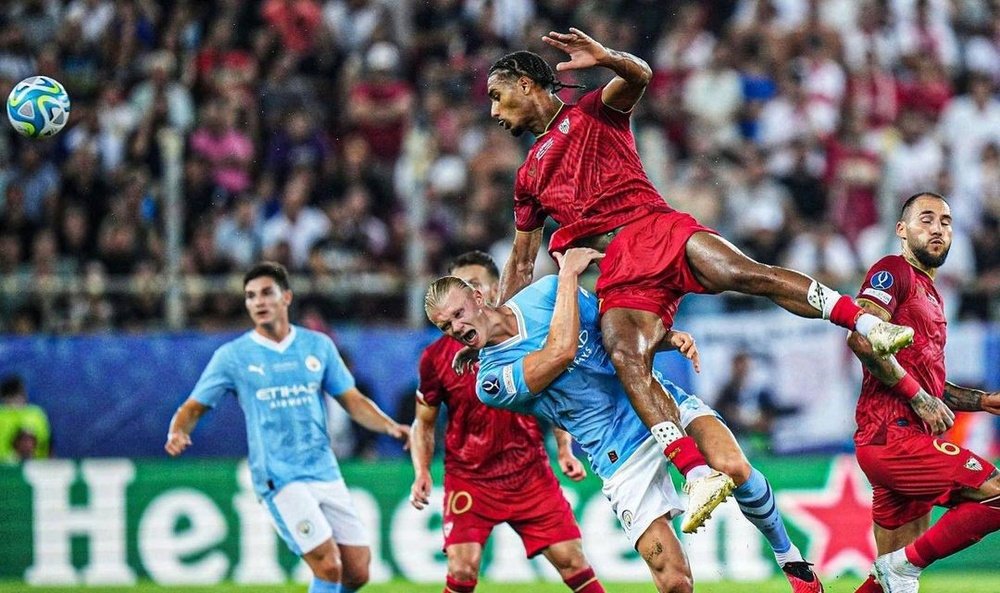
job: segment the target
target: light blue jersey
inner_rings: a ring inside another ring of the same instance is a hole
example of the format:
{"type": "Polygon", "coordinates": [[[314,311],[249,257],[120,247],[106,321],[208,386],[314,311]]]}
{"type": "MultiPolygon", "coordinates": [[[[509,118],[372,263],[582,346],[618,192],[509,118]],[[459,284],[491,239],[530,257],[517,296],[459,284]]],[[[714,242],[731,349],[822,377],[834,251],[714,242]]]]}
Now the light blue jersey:
{"type": "MultiPolygon", "coordinates": [[[[633,409],[602,342],[597,299],[581,287],[579,294],[580,330],[576,357],[566,370],[539,394],[531,393],[524,380],[523,361],[526,356],[542,348],[547,338],[555,305],[558,279],[553,275],[545,277],[521,291],[505,304],[514,312],[518,322],[518,334],[505,342],[481,349],[477,388],[478,397],[486,404],[544,418],[571,434],[587,454],[594,472],[603,479],[609,478],[651,434],[633,409]]],[[[656,373],[659,380],[680,405],[691,396],[656,373]]]]}
{"type": "Polygon", "coordinates": [[[191,395],[198,402],[214,408],[226,394],[235,394],[246,418],[249,465],[256,492],[261,497],[295,481],[334,481],[340,477],[340,470],[330,445],[327,431],[325,394],[337,397],[353,387],[355,382],[331,339],[326,335],[293,325],[290,334],[280,343],[274,343],[253,330],[221,346],[215,353],[202,374],[191,395]]]}

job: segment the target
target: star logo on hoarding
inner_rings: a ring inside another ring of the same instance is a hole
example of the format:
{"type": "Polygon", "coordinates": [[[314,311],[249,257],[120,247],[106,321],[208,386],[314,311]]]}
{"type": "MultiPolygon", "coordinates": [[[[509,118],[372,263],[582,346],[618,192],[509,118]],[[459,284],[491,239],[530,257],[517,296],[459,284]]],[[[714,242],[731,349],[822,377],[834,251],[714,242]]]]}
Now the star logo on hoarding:
{"type": "Polygon", "coordinates": [[[778,494],[778,501],[782,512],[810,537],[806,559],[815,563],[816,571],[827,577],[837,576],[848,571],[853,571],[860,575],[868,574],[876,554],[876,547],[872,531],[871,504],[871,492],[854,458],[846,455],[836,458],[832,463],[826,485],[822,490],[787,490],[778,494]]]}

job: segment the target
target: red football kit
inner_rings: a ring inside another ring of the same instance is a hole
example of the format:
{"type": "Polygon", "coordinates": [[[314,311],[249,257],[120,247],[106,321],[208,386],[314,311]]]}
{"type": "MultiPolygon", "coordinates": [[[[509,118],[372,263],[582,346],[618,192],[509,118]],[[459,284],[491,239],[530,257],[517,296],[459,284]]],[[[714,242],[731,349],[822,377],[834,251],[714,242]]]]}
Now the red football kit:
{"type": "Polygon", "coordinates": [[[436,407],[445,404],[448,410],[448,422],[445,434],[445,497],[443,525],[446,548],[453,544],[474,542],[484,545],[495,525],[508,522],[520,536],[528,556],[533,556],[554,543],[580,538],[581,534],[572,512],[550,467],[541,432],[534,418],[487,406],[476,397],[476,372],[457,374],[452,368],[452,359],[463,346],[457,340],[443,336],[426,348],[420,359],[418,399],[424,404],[436,407]]]}
{"type": "Polygon", "coordinates": [[[606,106],[601,99],[603,88],[586,93],[576,105],[563,105],[545,132],[537,138],[515,178],[514,214],[517,231],[530,231],[541,227],[547,215],[561,225],[550,240],[549,252],[562,252],[584,238],[621,228],[608,247],[605,256],[599,263],[601,273],[596,286],[602,312],[615,307],[622,307],[650,311],[660,316],[666,327],[670,327],[683,294],[705,292],[689,268],[685,254],[685,244],[692,234],[699,231],[716,232],[701,225],[690,215],[672,210],[649,180],[642,166],[630,127],[630,115],[606,106]]]}
{"type": "MultiPolygon", "coordinates": [[[[887,529],[893,529],[927,514],[935,506],[948,506],[958,501],[957,494],[962,488],[980,488],[995,468],[985,459],[940,437],[934,437],[907,401],[864,369],[862,388],[856,411],[857,431],[854,436],[859,464],[873,486],[873,517],[876,524],[887,529]]],[[[883,258],[870,268],[857,298],[870,302],[889,313],[892,323],[912,327],[915,333],[914,344],[894,354],[900,365],[932,396],[942,398],[945,384],[945,364],[946,320],[941,299],[930,277],[907,262],[901,255],[891,255],[883,258]]]]}

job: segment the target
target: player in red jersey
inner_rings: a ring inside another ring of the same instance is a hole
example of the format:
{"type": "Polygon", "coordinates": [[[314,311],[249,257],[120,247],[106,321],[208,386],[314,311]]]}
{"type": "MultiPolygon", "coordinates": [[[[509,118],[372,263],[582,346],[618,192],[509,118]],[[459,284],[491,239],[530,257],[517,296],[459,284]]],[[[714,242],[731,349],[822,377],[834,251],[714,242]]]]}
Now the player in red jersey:
{"type": "Polygon", "coordinates": [[[944,263],[952,241],[951,211],[944,197],[930,192],[914,195],[905,202],[895,231],[902,244],[902,254],[884,257],[871,267],[857,297],[858,304],[873,315],[915,328],[914,346],[886,359],[875,355],[867,341],[853,332],[848,342],[864,365],[864,376],[856,413],[858,428],[855,437],[857,461],[874,487],[872,514],[878,555],[873,574],[857,591],[863,593],[916,593],[920,570],[936,560],[958,552],[1000,528],[1000,473],[988,460],[938,436],[953,424],[953,410],[1000,413],[1000,392],[988,393],[947,383],[944,359],[946,324],[942,300],[933,283],[936,270],[944,263]],[[930,512],[935,505],[951,508],[930,528],[930,512]]]}
{"type": "MultiPolygon", "coordinates": [[[[516,175],[514,205],[516,233],[512,253],[501,280],[501,302],[532,282],[534,261],[542,241],[542,224],[548,215],[561,225],[549,244],[550,252],[560,252],[571,246],[591,247],[605,253],[596,287],[602,315],[603,341],[635,410],[682,473],[705,463],[694,443],[680,428],[677,406],[652,377],[653,354],[670,328],[681,298],[688,293],[715,293],[728,290],[767,297],[794,314],[806,317],[821,317],[866,336],[880,354],[893,353],[911,342],[913,332],[864,313],[849,296],[842,295],[795,271],[756,263],[724,239],[689,215],[670,208],[645,174],[630,128],[630,113],[651,79],[651,70],[644,61],[632,55],[607,48],[575,28],[567,34],[552,32],[542,39],[571,57],[555,67],[558,71],[604,66],[616,75],[606,86],[583,95],[578,104],[567,105],[554,93],[564,87],[541,56],[522,50],[499,59],[490,69],[487,92],[491,100],[491,116],[517,137],[527,130],[538,137],[516,175]]],[[[689,480],[691,512],[704,519],[726,493],[704,492],[700,480],[689,480]]]]}
{"type": "MultiPolygon", "coordinates": [[[[568,587],[576,593],[601,593],[605,592],[583,553],[580,530],[548,462],[541,432],[534,418],[486,406],[476,396],[476,373],[456,374],[451,362],[463,344],[445,335],[430,345],[421,357],[417,413],[414,421],[411,454],[416,475],[411,490],[411,503],[420,510],[428,504],[431,487],[430,465],[434,449],[434,428],[441,404],[448,407],[448,424],[445,434],[445,499],[443,525],[448,566],[446,593],[469,593],[475,589],[484,544],[495,525],[506,522],[521,536],[528,558],[542,553],[557,570],[568,587]]],[[[463,278],[492,301],[496,297],[499,273],[494,261],[484,252],[474,251],[459,256],[451,263],[449,274],[463,278]]],[[[581,480],[586,473],[582,463],[572,454],[570,435],[556,428],[560,467],[571,480],[581,480]]]]}

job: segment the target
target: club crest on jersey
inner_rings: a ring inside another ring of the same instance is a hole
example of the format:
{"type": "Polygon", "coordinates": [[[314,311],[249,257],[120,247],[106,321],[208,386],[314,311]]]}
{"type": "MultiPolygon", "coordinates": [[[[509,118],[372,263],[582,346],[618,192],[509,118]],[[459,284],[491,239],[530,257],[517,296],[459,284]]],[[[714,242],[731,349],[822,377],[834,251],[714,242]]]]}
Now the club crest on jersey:
{"type": "Polygon", "coordinates": [[[983,468],[981,464],[976,458],[970,457],[963,466],[970,471],[977,472],[982,471],[983,468]]]}
{"type": "Polygon", "coordinates": [[[481,382],[481,387],[484,392],[490,395],[497,395],[500,391],[500,383],[498,378],[494,375],[489,375],[481,382]]]}
{"type": "Polygon", "coordinates": [[[894,282],[893,276],[887,271],[882,270],[877,272],[871,277],[870,284],[875,289],[884,291],[893,286],[894,282]]]}
{"type": "Polygon", "coordinates": [[[318,372],[322,366],[320,360],[316,356],[312,355],[308,355],[305,360],[305,365],[308,370],[312,372],[318,372]]]}
{"type": "Polygon", "coordinates": [[[559,131],[566,135],[569,131],[570,127],[570,122],[569,117],[566,117],[558,126],[559,131]]]}

